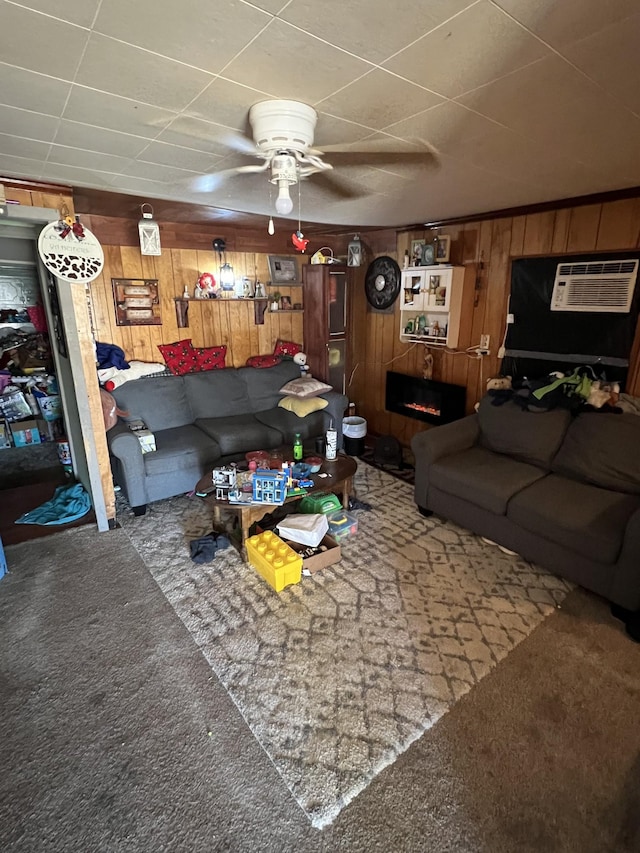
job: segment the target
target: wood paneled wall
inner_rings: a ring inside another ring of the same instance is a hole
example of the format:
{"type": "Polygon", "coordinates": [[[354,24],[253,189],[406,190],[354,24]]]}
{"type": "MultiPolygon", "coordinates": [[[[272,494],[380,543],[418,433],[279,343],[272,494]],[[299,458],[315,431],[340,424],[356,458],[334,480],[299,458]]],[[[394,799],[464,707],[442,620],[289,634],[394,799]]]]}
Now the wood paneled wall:
{"type": "MultiPolygon", "coordinates": [[[[511,263],[515,258],[638,249],[640,245],[640,197],[510,217],[505,216],[439,228],[439,233],[451,236],[451,263],[473,266],[475,285],[465,289],[462,326],[457,353],[448,353],[419,344],[409,345],[399,341],[399,303],[390,314],[369,311],[364,293],[364,268],[358,269],[351,296],[351,380],[347,391],[359,414],[367,419],[369,431],[378,434],[392,434],[407,447],[415,433],[428,427],[425,423],[384,411],[385,373],[389,369],[422,377],[425,353],[431,352],[434,359],[433,378],[467,386],[467,411],[471,412],[483,393],[486,379],[499,373],[500,363],[497,353],[505,334],[511,263]],[[480,344],[480,334],[491,335],[491,355],[480,359],[464,354],[465,348],[480,344]]],[[[364,232],[363,239],[369,244],[371,258],[381,254],[393,255],[400,263],[412,239],[432,239],[432,231],[398,232],[393,244],[387,232],[364,232]]],[[[640,333],[637,329],[626,390],[640,397],[640,333]]]]}
{"type": "MultiPolygon", "coordinates": [[[[173,249],[163,248],[160,256],[142,256],[139,247],[104,245],[105,265],[102,274],[90,284],[90,293],[95,337],[99,342],[116,344],[124,350],[127,359],[161,363],[164,359],[156,346],[188,338],[198,347],[227,345],[226,366],[242,366],[250,356],[272,353],[277,338],[302,342],[303,313],[296,311],[265,312],[263,325],[256,325],[253,300],[190,300],[187,328],[178,328],[174,298],[181,297],[185,288],[192,294],[199,275],[208,271],[218,278],[219,259],[213,250],[173,249]],[[145,326],[116,326],[112,278],[157,279],[161,304],[162,324],[145,326]]],[[[253,282],[256,275],[264,283],[269,280],[267,254],[227,252],[226,259],[233,266],[236,276],[249,276],[253,282]]],[[[302,287],[279,287],[280,293],[290,295],[292,303],[302,303],[302,287]]],[[[268,287],[267,292],[274,292],[277,287],[268,287]]]]}

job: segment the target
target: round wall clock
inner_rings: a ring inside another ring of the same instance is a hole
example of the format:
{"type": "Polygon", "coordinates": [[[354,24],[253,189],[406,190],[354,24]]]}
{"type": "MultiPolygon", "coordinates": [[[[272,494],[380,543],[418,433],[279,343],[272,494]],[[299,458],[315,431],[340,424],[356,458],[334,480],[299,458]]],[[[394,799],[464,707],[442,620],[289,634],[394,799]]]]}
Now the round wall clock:
{"type": "Polygon", "coordinates": [[[393,305],[400,292],[401,272],[399,266],[393,258],[386,256],[380,256],[370,263],[365,276],[365,293],[368,301],[375,309],[384,310],[393,305]]]}

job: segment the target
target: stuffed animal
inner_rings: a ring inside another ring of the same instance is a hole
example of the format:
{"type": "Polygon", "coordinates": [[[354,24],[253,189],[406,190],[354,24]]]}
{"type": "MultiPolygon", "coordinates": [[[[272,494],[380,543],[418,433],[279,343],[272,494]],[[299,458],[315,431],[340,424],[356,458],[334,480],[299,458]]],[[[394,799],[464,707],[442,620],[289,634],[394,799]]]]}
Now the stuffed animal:
{"type": "Polygon", "coordinates": [[[162,372],[166,370],[166,365],[158,363],[149,363],[138,361],[131,361],[129,364],[129,369],[119,369],[114,367],[98,370],[98,377],[100,382],[107,391],[111,391],[128,381],[138,379],[151,374],[162,372]]]}
{"type": "Polygon", "coordinates": [[[599,410],[606,406],[606,411],[610,411],[616,407],[620,396],[620,386],[618,382],[608,382],[601,380],[594,380],[591,384],[590,392],[585,402],[587,405],[599,410]]]}
{"type": "Polygon", "coordinates": [[[307,355],[302,352],[297,352],[293,357],[293,361],[299,366],[302,376],[308,375],[309,371],[309,367],[307,363],[307,355]]]}
{"type": "Polygon", "coordinates": [[[492,397],[492,405],[498,406],[503,404],[510,399],[513,395],[512,377],[508,375],[506,376],[495,377],[487,379],[486,388],[487,394],[492,397]]]}

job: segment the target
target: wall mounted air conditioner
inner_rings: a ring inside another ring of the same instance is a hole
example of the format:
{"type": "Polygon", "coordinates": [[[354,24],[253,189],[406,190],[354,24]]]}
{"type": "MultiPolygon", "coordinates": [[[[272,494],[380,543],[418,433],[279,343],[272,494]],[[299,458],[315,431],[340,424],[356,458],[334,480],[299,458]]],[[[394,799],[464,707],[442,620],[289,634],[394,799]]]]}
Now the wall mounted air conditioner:
{"type": "Polygon", "coordinates": [[[624,313],[630,310],[638,269],[639,260],[590,261],[571,263],[560,263],[557,267],[550,308],[551,311],[596,312],[607,313],[624,313]]]}

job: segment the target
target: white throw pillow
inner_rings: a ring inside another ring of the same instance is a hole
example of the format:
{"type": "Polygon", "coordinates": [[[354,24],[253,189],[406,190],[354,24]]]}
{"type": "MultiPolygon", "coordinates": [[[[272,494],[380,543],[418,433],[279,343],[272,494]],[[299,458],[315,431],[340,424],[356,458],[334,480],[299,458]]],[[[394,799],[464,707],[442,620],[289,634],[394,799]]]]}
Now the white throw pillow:
{"type": "Polygon", "coordinates": [[[325,392],[333,390],[331,386],[312,377],[300,377],[299,379],[295,379],[288,382],[280,389],[280,393],[301,398],[315,397],[325,392]]]}

